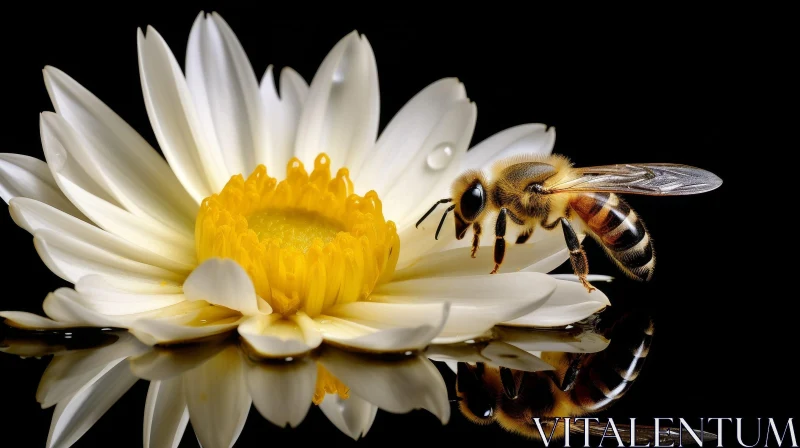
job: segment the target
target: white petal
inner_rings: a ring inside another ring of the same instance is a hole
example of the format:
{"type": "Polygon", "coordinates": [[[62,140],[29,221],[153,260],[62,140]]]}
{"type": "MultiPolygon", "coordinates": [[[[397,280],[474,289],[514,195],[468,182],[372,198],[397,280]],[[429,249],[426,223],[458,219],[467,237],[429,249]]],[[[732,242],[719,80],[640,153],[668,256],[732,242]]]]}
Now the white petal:
{"type": "MultiPolygon", "coordinates": [[[[441,251],[449,247],[456,241],[454,229],[454,213],[448,213],[442,225],[442,229],[437,240],[435,236],[441,215],[448,205],[442,203],[439,207],[439,213],[433,213],[418,227],[410,223],[398,229],[398,234],[402,247],[396,267],[397,272],[417,262],[427,254],[441,251]]],[[[470,237],[467,246],[472,242],[470,237]]],[[[455,247],[462,247],[461,244],[455,247]]]]}
{"type": "Polygon", "coordinates": [[[72,395],[109,367],[131,356],[137,355],[148,348],[140,343],[132,336],[126,333],[117,333],[118,340],[109,345],[86,349],[71,350],[55,355],[43,373],[36,394],[36,398],[43,408],[48,408],[72,395]]]}
{"type": "Polygon", "coordinates": [[[489,164],[496,160],[523,154],[550,155],[555,141],[555,127],[548,128],[542,123],[521,125],[510,128],[493,135],[475,146],[467,152],[460,165],[460,171],[473,170],[487,169],[489,164]]]}
{"type": "Polygon", "coordinates": [[[448,344],[432,344],[426,349],[424,354],[431,360],[443,362],[455,362],[453,363],[464,362],[474,364],[480,362],[484,363],[490,361],[480,353],[482,349],[485,345],[472,340],[464,343],[448,344]]]}
{"type": "Polygon", "coordinates": [[[486,345],[480,353],[487,358],[489,363],[499,367],[506,367],[511,369],[529,372],[533,372],[549,370],[555,370],[554,367],[537,357],[511,344],[501,341],[491,341],[486,345]]]}
{"type": "Polygon", "coordinates": [[[81,135],[78,146],[66,150],[62,157],[75,158],[83,169],[130,212],[142,216],[150,216],[166,224],[177,228],[192,227],[198,204],[189,196],[165,161],[139,134],[107,106],[90,92],[65,73],[53,67],[46,67],[43,72],[46,86],[58,115],[45,113],[44,120],[61,119],[81,135]]]}
{"type": "Polygon", "coordinates": [[[395,303],[427,303],[448,302],[452,305],[447,323],[433,342],[438,343],[451,343],[479,337],[499,323],[526,315],[543,305],[556,288],[557,282],[549,276],[543,274],[525,273],[508,273],[510,274],[484,275],[450,278],[424,278],[390,283],[381,286],[369,297],[373,301],[395,303]]]}
{"type": "Polygon", "coordinates": [[[103,315],[88,309],[80,303],[77,294],[74,290],[67,288],[60,288],[47,295],[43,303],[43,310],[47,316],[59,322],[71,324],[75,326],[111,327],[124,328],[125,326],[120,320],[110,316],[103,315]]]}
{"type": "Polygon", "coordinates": [[[43,202],[80,219],[87,220],[84,216],[60,191],[46,163],[34,158],[18,154],[0,153],[0,195],[7,204],[12,198],[19,197],[30,198],[43,202]]]}
{"type": "Polygon", "coordinates": [[[204,198],[221,190],[229,177],[225,168],[225,163],[216,141],[206,138],[185,79],[175,58],[164,40],[153,27],[147,27],[147,37],[138,29],[138,48],[140,75],[145,102],[152,127],[161,148],[172,169],[187,191],[198,203],[204,198]]]}
{"type": "Polygon", "coordinates": [[[317,374],[317,364],[306,356],[285,364],[263,363],[247,361],[245,365],[247,382],[251,397],[256,408],[262,416],[272,423],[280,427],[297,427],[305,418],[310,408],[314,394],[317,374]]]}
{"type": "Polygon", "coordinates": [[[269,66],[262,78],[260,85],[260,93],[264,107],[264,121],[263,128],[269,131],[272,137],[271,150],[269,154],[260,154],[257,158],[258,163],[264,163],[273,175],[283,175],[286,166],[294,154],[294,146],[297,129],[305,101],[308,95],[309,87],[305,80],[295,71],[287,66],[282,69],[280,75],[280,98],[276,89],[272,67],[269,66]]]}
{"type": "MultiPolygon", "coordinates": [[[[155,252],[167,255],[164,249],[158,249],[160,240],[165,240],[166,248],[174,245],[182,241],[184,248],[178,252],[193,251],[193,230],[188,222],[184,227],[174,225],[171,227],[145,214],[135,215],[124,209],[117,200],[95,181],[88,171],[97,171],[96,163],[84,148],[81,139],[64,119],[52,113],[44,113],[40,121],[42,142],[55,182],[71,202],[98,225],[141,246],[149,248],[155,252]],[[128,220],[138,225],[133,230],[128,220]],[[127,220],[120,224],[119,219],[127,220]]],[[[95,174],[94,178],[102,178],[101,174],[95,174]]],[[[185,258],[193,258],[187,255],[178,253],[185,258]]]]}
{"type": "Polygon", "coordinates": [[[216,140],[223,156],[229,175],[242,174],[246,176],[256,167],[256,154],[269,152],[269,142],[261,127],[262,113],[256,77],[242,46],[226,22],[216,12],[207,17],[200,12],[190,33],[186,57],[186,81],[197,109],[197,114],[200,124],[210,140],[216,140]]]}
{"type": "Polygon", "coordinates": [[[340,398],[337,394],[328,394],[319,406],[320,409],[331,422],[341,431],[346,435],[355,440],[366,435],[373,423],[378,407],[369,403],[369,402],[352,393],[349,398],[345,399],[340,398]]]}
{"type": "Polygon", "coordinates": [[[326,349],[319,360],[328,371],[350,388],[350,392],[362,397],[367,397],[370,402],[383,410],[394,413],[406,413],[416,409],[427,409],[445,425],[449,420],[450,410],[446,386],[443,378],[434,365],[423,356],[415,356],[409,359],[390,361],[330,348],[326,349]]]}
{"type": "Polygon", "coordinates": [[[325,315],[318,316],[315,320],[317,327],[326,341],[362,350],[381,352],[401,352],[421,349],[428,345],[441,331],[448,318],[450,305],[446,303],[415,304],[356,302],[337,306],[325,311],[325,315]]]}
{"type": "Polygon", "coordinates": [[[459,162],[467,149],[473,133],[477,117],[477,109],[474,103],[464,100],[457,103],[441,117],[411,160],[406,168],[393,182],[385,195],[381,196],[384,206],[384,214],[397,222],[398,229],[416,222],[423,213],[437,200],[447,197],[453,180],[458,174],[459,162]],[[432,161],[446,164],[432,166],[432,161]],[[438,162],[441,157],[445,157],[445,162],[438,162]]]}
{"type": "MultiPolygon", "coordinates": [[[[596,274],[590,274],[586,276],[586,280],[591,283],[598,282],[612,282],[614,279],[614,277],[606,275],[596,274]]],[[[577,275],[571,274],[550,274],[550,276],[559,280],[571,281],[575,282],[579,282],[580,280],[577,275]]]]}
{"type": "Polygon", "coordinates": [[[159,280],[179,284],[185,276],[158,267],[152,266],[125,258],[101,248],[48,229],[39,229],[34,234],[34,245],[41,258],[52,271],[62,278],[72,283],[77,283],[81,277],[92,274],[100,274],[110,276],[159,280]]]}
{"type": "Polygon", "coordinates": [[[126,361],[122,360],[112,363],[87,384],[70,397],[60,402],[55,408],[46,445],[48,447],[69,447],[82,437],[113,404],[123,396],[138,379],[131,373],[126,361]]]}
{"type": "Polygon", "coordinates": [[[123,207],[111,194],[105,183],[99,184],[103,179],[101,175],[96,173],[97,169],[85,148],[88,144],[83,143],[81,136],[77,132],[63,117],[51,112],[43,112],[40,116],[40,136],[46,161],[54,179],[59,186],[59,175],[66,178],[88,192],[118,207],[123,207]]]}
{"type": "Polygon", "coordinates": [[[280,77],[280,91],[281,101],[287,109],[294,112],[290,115],[295,116],[299,122],[301,108],[307,99],[309,92],[309,86],[302,76],[293,69],[289,67],[285,67],[281,70],[280,77]]]}
{"type": "MultiPolygon", "coordinates": [[[[494,265],[492,248],[483,248],[477,252],[475,259],[471,258],[471,247],[462,247],[453,249],[428,254],[415,263],[397,271],[393,277],[393,281],[427,277],[448,277],[487,274],[491,271],[494,265]]],[[[548,272],[568,259],[568,252],[563,238],[549,237],[534,244],[514,245],[508,245],[503,263],[499,272],[504,273],[511,273],[522,269],[533,272],[548,272]]]]}
{"type": "Polygon", "coordinates": [[[534,302],[546,299],[555,289],[558,282],[548,275],[536,273],[508,273],[506,274],[467,276],[456,278],[421,278],[403,281],[395,281],[379,286],[370,297],[371,301],[399,303],[437,303],[447,301],[454,305],[466,305],[491,307],[494,301],[501,301],[505,303],[520,302],[534,302]]]}
{"type": "Polygon", "coordinates": [[[305,314],[299,313],[296,315],[285,317],[275,314],[264,316],[255,316],[242,323],[238,329],[239,333],[258,354],[265,357],[284,357],[297,356],[308,352],[319,346],[323,338],[315,328],[315,324],[305,314]]]}
{"type": "Polygon", "coordinates": [[[184,284],[184,293],[188,300],[204,300],[210,303],[223,306],[240,312],[246,315],[254,315],[259,314],[258,301],[252,281],[242,267],[234,261],[229,259],[212,258],[204,262],[191,273],[184,284]]]}
{"type": "Polygon", "coordinates": [[[117,288],[108,282],[104,277],[97,275],[89,275],[83,277],[76,283],[75,288],[79,295],[79,301],[88,308],[102,314],[111,315],[125,315],[146,312],[177,304],[186,300],[184,294],[148,294],[134,293],[117,288]]]}
{"type": "Polygon", "coordinates": [[[185,396],[193,429],[201,445],[205,448],[229,448],[233,446],[244,426],[251,404],[251,400],[245,381],[242,362],[238,348],[230,346],[209,361],[185,374],[183,383],[185,396]]]}
{"type": "Polygon", "coordinates": [[[126,315],[111,315],[101,314],[86,307],[76,291],[66,288],[60,288],[47,296],[42,307],[49,318],[75,326],[109,327],[126,328],[141,341],[149,345],[161,343],[174,343],[190,341],[231,331],[239,324],[240,316],[224,308],[211,306],[207,302],[195,301],[184,301],[174,305],[141,313],[126,315]]]}
{"type": "Polygon", "coordinates": [[[541,300],[529,302],[521,301],[499,303],[491,306],[452,305],[447,323],[439,334],[432,342],[442,344],[460,342],[485,336],[496,325],[508,320],[527,315],[540,307],[545,300],[541,300]]]}
{"type": "Polygon", "coordinates": [[[143,444],[144,448],[168,447],[177,448],[183,435],[189,420],[188,408],[183,393],[183,386],[181,377],[176,377],[162,381],[152,381],[149,387],[145,405],[143,435],[143,444]]]}
{"type": "Polygon", "coordinates": [[[457,104],[468,102],[463,84],[454,78],[446,78],[432,83],[409,100],[392,119],[381,134],[374,148],[368,155],[360,173],[352,177],[356,185],[365,185],[379,193],[382,197],[403,173],[421,149],[426,140],[443,116],[457,104]]]}
{"type": "Polygon", "coordinates": [[[338,42],[323,61],[313,79],[298,127],[294,154],[307,166],[312,166],[317,153],[324,152],[330,157],[334,170],[345,165],[355,175],[363,162],[364,154],[375,144],[379,120],[379,97],[376,62],[371,47],[365,37],[352,32],[338,42]]]}
{"type": "MultiPolygon", "coordinates": [[[[548,273],[565,263],[569,258],[569,252],[563,239],[558,236],[551,236],[544,240],[538,241],[528,246],[531,250],[536,251],[538,256],[536,260],[522,270],[526,272],[535,272],[548,273]]],[[[585,235],[580,235],[579,237],[582,241],[585,235]]]]}
{"type": "Polygon", "coordinates": [[[165,344],[171,344],[189,342],[233,331],[243,319],[239,318],[228,318],[218,322],[210,321],[197,325],[203,319],[199,318],[199,310],[177,316],[173,318],[141,318],[129,322],[128,326],[131,332],[140,340],[148,345],[165,344]]]}
{"type": "Polygon", "coordinates": [[[556,330],[552,329],[542,330],[532,328],[500,326],[495,329],[495,336],[504,342],[515,346],[527,352],[553,352],[576,353],[594,353],[602,351],[608,346],[610,340],[592,331],[586,331],[577,333],[573,330],[556,330]]]}
{"type": "Polygon", "coordinates": [[[0,317],[7,319],[7,324],[20,328],[27,329],[48,330],[69,328],[75,326],[69,323],[58,322],[48,318],[27,312],[11,311],[0,311],[0,317]]]}
{"type": "Polygon", "coordinates": [[[177,345],[163,347],[159,346],[151,347],[145,352],[129,359],[131,369],[137,377],[151,381],[158,381],[167,380],[178,376],[204,363],[229,345],[228,335],[222,335],[204,340],[200,343],[177,345]]]}
{"type": "Polygon", "coordinates": [[[426,350],[425,354],[429,359],[445,362],[455,373],[457,369],[457,363],[461,362],[474,364],[480,362],[525,371],[531,371],[554,370],[551,366],[538,357],[519,348],[501,341],[478,342],[469,340],[470,343],[433,345],[426,350]]]}
{"type": "Polygon", "coordinates": [[[9,211],[16,224],[33,234],[39,230],[44,229],[59,233],[64,236],[72,238],[130,260],[157,267],[181,274],[188,274],[193,265],[176,262],[146,250],[110,233],[67,214],[44,203],[29,198],[13,198],[9,204],[9,211]]]}
{"type": "Polygon", "coordinates": [[[123,291],[145,294],[182,294],[182,285],[165,282],[159,279],[136,279],[124,277],[119,277],[105,276],[103,279],[113,287],[123,291]]]}
{"type": "Polygon", "coordinates": [[[196,260],[193,236],[189,233],[176,231],[153,219],[148,217],[134,215],[90,193],[60,174],[56,174],[56,179],[64,194],[87,216],[100,227],[113,234],[125,239],[134,244],[171,260],[187,264],[195,264],[196,260]]]}
{"type": "Polygon", "coordinates": [[[567,325],[581,320],[611,304],[605,294],[598,290],[588,293],[581,284],[573,282],[557,280],[558,284],[555,291],[541,307],[527,315],[504,323],[504,325],[521,326],[540,326],[545,327],[567,325]]]}

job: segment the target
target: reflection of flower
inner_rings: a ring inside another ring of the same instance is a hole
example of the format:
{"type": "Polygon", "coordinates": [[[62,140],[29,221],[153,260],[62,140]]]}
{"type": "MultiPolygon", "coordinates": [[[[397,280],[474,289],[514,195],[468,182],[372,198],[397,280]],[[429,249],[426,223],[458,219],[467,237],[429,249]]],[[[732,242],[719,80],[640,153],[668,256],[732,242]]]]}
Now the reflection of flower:
{"type": "Polygon", "coordinates": [[[0,313],[22,327],[52,328],[81,325],[124,327],[149,344],[176,342],[203,337],[235,329],[263,356],[291,356],[313,349],[325,340],[366,350],[401,351],[422,348],[432,341],[465,341],[506,320],[521,325],[556,325],[575,321],[609,304],[601,292],[590,296],[573,285],[528,271],[547,272],[567,259],[566,247],[559,236],[534,236],[533,245],[512,250],[504,263],[505,275],[486,276],[492,251],[480,251],[476,261],[466,256],[469,250],[449,232],[437,242],[431,225],[416,230],[412,223],[433,200],[443,197],[455,172],[482,167],[496,158],[522,152],[550,153],[555,133],[538,124],[515,127],[494,136],[467,152],[477,113],[458,80],[445,79],[432,84],[408,102],[377,139],[379,109],[377,68],[368,40],[354,32],[339,41],[323,61],[310,86],[292,69],[281,70],[279,98],[270,67],[259,85],[239,41],[221,17],[199,15],[189,38],[185,77],[165,41],[152,27],[138,35],[140,76],[148,115],[168,165],[135,131],[90,92],[52,66],[44,70],[45,83],[57,113],[41,114],[41,136],[47,163],[16,154],[0,155],[0,191],[16,223],[33,234],[36,248],[49,269],[76,287],[54,291],[43,303],[50,320],[24,313],[0,313]]]}
{"type": "Polygon", "coordinates": [[[296,427],[305,417],[313,401],[318,402],[320,409],[338,429],[355,439],[367,434],[379,408],[394,413],[405,413],[415,409],[427,409],[444,423],[449,420],[450,409],[444,380],[430,361],[419,355],[389,361],[327,347],[314,357],[300,357],[288,362],[261,362],[250,359],[238,346],[222,340],[190,345],[171,350],[146,347],[127,334],[122,334],[116,343],[100,348],[57,352],[42,377],[36,398],[44,408],[56,405],[46,446],[71,446],[140,378],[151,380],[144,411],[144,447],[177,446],[189,422],[202,446],[207,448],[232,446],[242,431],[252,403],[262,416],[276,425],[296,427]],[[333,391],[318,398],[316,392],[333,391]],[[337,395],[336,386],[345,393],[337,395]]]}
{"type": "Polygon", "coordinates": [[[605,349],[609,342],[591,326],[577,325],[571,329],[543,330],[510,328],[494,329],[492,338],[445,345],[432,345],[424,353],[390,357],[360,354],[325,346],[308,355],[294,358],[287,362],[252,357],[248,346],[239,346],[224,334],[201,342],[170,347],[148,347],[126,332],[101,332],[91,329],[65,330],[70,339],[39,339],[25,331],[12,333],[0,342],[0,351],[23,356],[55,355],[42,376],[36,397],[44,408],[56,406],[47,446],[67,446],[78,440],[139,378],[151,381],[144,410],[144,446],[176,446],[190,421],[203,447],[229,446],[240,434],[252,404],[263,417],[279,427],[298,427],[314,403],[338,429],[355,440],[367,434],[379,409],[392,413],[405,413],[415,409],[426,409],[444,423],[449,420],[451,409],[443,377],[430,360],[443,361],[454,368],[457,361],[529,372],[548,371],[555,368],[533,354],[542,351],[560,351],[574,353],[595,353],[605,349]]]}

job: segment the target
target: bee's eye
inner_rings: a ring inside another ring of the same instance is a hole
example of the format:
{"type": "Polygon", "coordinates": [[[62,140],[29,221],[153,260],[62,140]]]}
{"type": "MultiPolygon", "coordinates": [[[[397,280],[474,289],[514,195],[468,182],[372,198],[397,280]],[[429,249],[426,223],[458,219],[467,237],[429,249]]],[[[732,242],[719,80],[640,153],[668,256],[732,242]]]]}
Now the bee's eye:
{"type": "Polygon", "coordinates": [[[479,182],[467,189],[460,199],[460,211],[464,218],[469,221],[474,221],[475,219],[483,209],[485,204],[485,196],[483,186],[479,182]]]}

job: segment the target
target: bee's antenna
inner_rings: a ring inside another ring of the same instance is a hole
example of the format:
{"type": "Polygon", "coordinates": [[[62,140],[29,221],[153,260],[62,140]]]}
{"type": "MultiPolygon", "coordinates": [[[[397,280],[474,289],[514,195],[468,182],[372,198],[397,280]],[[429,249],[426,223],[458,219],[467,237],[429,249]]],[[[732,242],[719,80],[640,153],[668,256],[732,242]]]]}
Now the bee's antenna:
{"type": "Polygon", "coordinates": [[[438,201],[418,220],[415,226],[417,228],[440,204],[451,202],[453,200],[450,198],[446,198],[438,201]]]}
{"type": "Polygon", "coordinates": [[[451,206],[447,208],[443,214],[439,224],[435,235],[435,239],[438,240],[438,237],[443,225],[447,215],[450,212],[455,209],[455,205],[451,205],[451,206]]]}

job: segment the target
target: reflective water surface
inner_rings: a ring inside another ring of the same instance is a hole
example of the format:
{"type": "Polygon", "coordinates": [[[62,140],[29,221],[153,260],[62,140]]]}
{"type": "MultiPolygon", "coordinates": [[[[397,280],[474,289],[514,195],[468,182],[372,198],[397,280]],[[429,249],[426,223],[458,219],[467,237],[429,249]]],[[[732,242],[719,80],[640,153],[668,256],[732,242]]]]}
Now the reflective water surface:
{"type": "MultiPolygon", "coordinates": [[[[329,422],[353,440],[367,435],[379,411],[400,415],[421,408],[446,425],[454,412],[478,425],[496,425],[525,439],[563,439],[566,432],[576,432],[576,440],[582,441],[584,428],[575,421],[566,429],[564,418],[594,415],[622,400],[646,364],[655,329],[649,314],[639,312],[617,313],[605,311],[578,324],[560,329],[534,330],[509,327],[496,328],[487,338],[460,344],[430,346],[425,352],[386,357],[324,346],[310,356],[277,360],[259,359],[232,334],[197,343],[170,347],[148,347],[124,331],[79,329],[56,332],[32,332],[3,327],[0,349],[8,355],[51,357],[34,396],[42,408],[54,407],[46,446],[66,447],[76,443],[139,380],[149,381],[143,416],[143,445],[153,447],[178,446],[189,423],[202,447],[229,447],[237,441],[252,407],[269,422],[280,427],[298,427],[313,406],[318,406],[329,422]]],[[[589,421],[588,432],[597,437],[610,434],[604,420],[589,421]]],[[[639,427],[634,439],[642,445],[654,441],[653,428],[639,427]]],[[[677,433],[662,427],[661,443],[677,439],[677,433]]],[[[632,440],[628,426],[618,428],[624,441],[632,440]]],[[[705,440],[713,440],[713,434],[705,433],[705,440]]]]}

